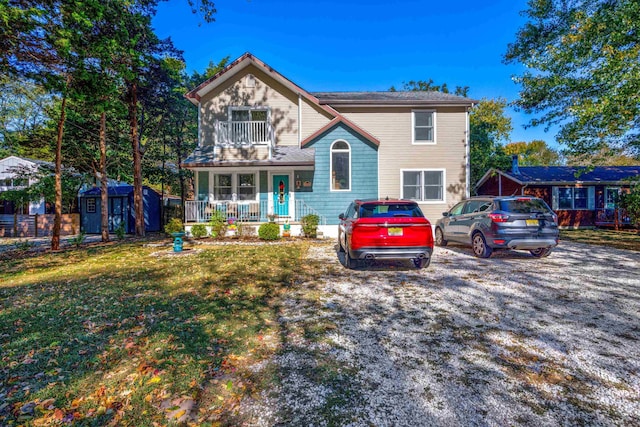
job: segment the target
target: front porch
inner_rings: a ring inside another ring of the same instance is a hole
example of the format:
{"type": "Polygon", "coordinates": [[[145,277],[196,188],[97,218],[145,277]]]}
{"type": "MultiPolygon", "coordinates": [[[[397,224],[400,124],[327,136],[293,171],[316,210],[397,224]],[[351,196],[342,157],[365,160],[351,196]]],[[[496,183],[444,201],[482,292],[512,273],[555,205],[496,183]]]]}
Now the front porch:
{"type": "Polygon", "coordinates": [[[625,209],[621,208],[615,208],[611,209],[596,209],[596,216],[595,225],[599,227],[615,227],[616,229],[619,227],[627,227],[632,225],[630,217],[625,209]]]}
{"type": "Polygon", "coordinates": [[[220,212],[229,221],[236,221],[246,223],[262,223],[272,220],[279,223],[283,223],[288,220],[290,222],[299,222],[304,216],[312,214],[318,215],[320,221],[319,225],[326,225],[326,218],[309,206],[302,200],[295,200],[293,212],[288,208],[288,212],[280,209],[277,204],[270,209],[268,200],[256,201],[212,201],[214,202],[193,200],[191,201],[185,201],[185,221],[187,224],[198,223],[208,223],[215,212],[220,212]]]}

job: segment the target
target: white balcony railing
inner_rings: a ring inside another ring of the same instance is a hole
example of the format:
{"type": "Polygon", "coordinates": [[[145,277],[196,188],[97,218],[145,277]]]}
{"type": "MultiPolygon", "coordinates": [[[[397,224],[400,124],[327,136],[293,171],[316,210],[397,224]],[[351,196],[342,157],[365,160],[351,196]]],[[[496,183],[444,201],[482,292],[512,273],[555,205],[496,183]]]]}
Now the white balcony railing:
{"type": "Polygon", "coordinates": [[[215,121],[215,138],[216,144],[223,145],[244,145],[263,144],[272,145],[274,141],[274,136],[272,127],[269,122],[261,121],[215,121]]]}

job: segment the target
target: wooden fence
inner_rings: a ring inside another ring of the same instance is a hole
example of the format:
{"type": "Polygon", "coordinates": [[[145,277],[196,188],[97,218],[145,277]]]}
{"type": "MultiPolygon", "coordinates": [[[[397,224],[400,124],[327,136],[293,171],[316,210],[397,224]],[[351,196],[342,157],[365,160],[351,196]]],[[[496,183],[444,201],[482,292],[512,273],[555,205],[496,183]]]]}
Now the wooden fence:
{"type": "MultiPolygon", "coordinates": [[[[18,214],[0,215],[0,237],[42,237],[51,236],[53,228],[54,218],[54,214],[19,215],[18,214]]],[[[60,235],[74,235],[80,232],[80,219],[79,214],[62,214],[60,235]]]]}

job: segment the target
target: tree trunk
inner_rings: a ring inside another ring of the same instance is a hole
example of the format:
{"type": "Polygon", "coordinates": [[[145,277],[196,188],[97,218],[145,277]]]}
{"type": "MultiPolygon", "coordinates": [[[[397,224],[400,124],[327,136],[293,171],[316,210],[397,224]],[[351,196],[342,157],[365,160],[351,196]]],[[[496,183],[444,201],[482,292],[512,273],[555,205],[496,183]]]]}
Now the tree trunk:
{"type": "Polygon", "coordinates": [[[62,143],[64,128],[66,117],[66,110],[67,92],[70,82],[70,76],[67,76],[66,83],[61,105],[61,112],[58,124],[56,145],[55,162],[55,183],[54,187],[55,193],[55,205],[54,220],[51,243],[51,249],[55,251],[60,249],[60,235],[61,225],[62,203],[62,185],[61,181],[62,153],[62,143]]]}
{"type": "Polygon", "coordinates": [[[142,184],[141,157],[138,132],[137,103],[137,84],[134,82],[129,85],[129,106],[130,136],[132,145],[133,159],[134,191],[135,230],[137,236],[145,236],[144,212],[142,184]]]}
{"type": "Polygon", "coordinates": [[[103,111],[100,120],[100,132],[99,130],[100,138],[100,170],[101,192],[101,230],[102,242],[109,242],[109,222],[108,189],[108,181],[106,169],[106,112],[103,111]]]}

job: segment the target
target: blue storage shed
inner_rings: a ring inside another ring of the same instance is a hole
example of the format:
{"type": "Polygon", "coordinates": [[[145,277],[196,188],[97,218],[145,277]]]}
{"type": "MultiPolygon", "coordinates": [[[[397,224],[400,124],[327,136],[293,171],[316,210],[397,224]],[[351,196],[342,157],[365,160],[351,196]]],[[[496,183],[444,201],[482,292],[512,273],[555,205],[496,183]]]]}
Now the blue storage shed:
{"type": "MultiPolygon", "coordinates": [[[[122,223],[126,232],[130,234],[135,233],[135,215],[133,186],[126,184],[108,186],[109,232],[113,233],[122,223]]],[[[88,234],[101,234],[101,187],[94,187],[79,194],[79,199],[81,230],[88,234]]],[[[145,232],[161,231],[161,197],[156,191],[143,185],[144,214],[145,226],[145,232]]]]}

